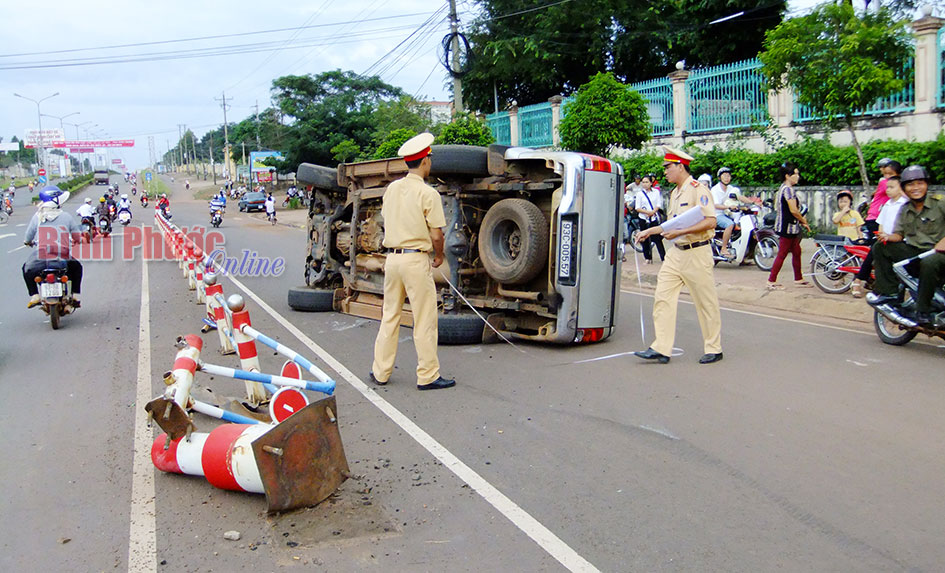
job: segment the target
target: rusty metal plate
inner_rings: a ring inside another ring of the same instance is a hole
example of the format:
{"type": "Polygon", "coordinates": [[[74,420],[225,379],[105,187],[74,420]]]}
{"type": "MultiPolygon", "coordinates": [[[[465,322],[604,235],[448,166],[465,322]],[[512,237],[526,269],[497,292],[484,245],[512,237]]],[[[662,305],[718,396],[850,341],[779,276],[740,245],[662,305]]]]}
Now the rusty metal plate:
{"type": "Polygon", "coordinates": [[[252,447],[264,488],[270,513],[315,505],[329,497],[346,480],[349,470],[338,427],[336,402],[334,395],[310,404],[254,441],[252,447]]]}
{"type": "Polygon", "coordinates": [[[188,429],[194,427],[191,419],[183,409],[176,403],[163,397],[158,397],[145,405],[145,410],[151,414],[155,423],[174,440],[184,437],[187,433],[188,429]]]}
{"type": "Polygon", "coordinates": [[[252,405],[235,398],[229,398],[221,407],[230,412],[254,419],[267,424],[272,422],[268,408],[268,399],[258,407],[252,407],[252,405]]]}

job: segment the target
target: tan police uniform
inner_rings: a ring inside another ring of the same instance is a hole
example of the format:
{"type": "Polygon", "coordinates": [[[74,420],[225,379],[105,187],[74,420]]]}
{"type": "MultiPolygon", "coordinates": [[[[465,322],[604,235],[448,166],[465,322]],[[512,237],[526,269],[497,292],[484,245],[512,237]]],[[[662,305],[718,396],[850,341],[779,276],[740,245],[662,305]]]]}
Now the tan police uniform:
{"type": "MultiPolygon", "coordinates": [[[[709,354],[721,353],[721,328],[720,309],[713,274],[713,260],[710,242],[715,230],[711,229],[678,237],[673,248],[667,249],[666,257],[659,271],[653,310],[655,339],[650,348],[666,356],[671,356],[674,343],[678,297],[683,284],[687,287],[694,301],[704,341],[704,353],[709,354]]],[[[671,192],[667,214],[671,218],[693,208],[700,208],[705,217],[716,217],[714,201],[708,188],[691,177],[671,192]]]]}
{"type": "Polygon", "coordinates": [[[382,213],[385,231],[384,246],[388,248],[385,269],[383,315],[374,350],[373,375],[381,383],[388,381],[393,370],[397,349],[402,309],[405,298],[409,299],[414,322],[413,338],[418,358],[417,373],[417,385],[429,384],[439,378],[437,315],[437,301],[430,256],[433,250],[430,229],[446,227],[446,223],[440,196],[436,190],[426,184],[420,176],[411,173],[389,185],[383,197],[382,213]]]}

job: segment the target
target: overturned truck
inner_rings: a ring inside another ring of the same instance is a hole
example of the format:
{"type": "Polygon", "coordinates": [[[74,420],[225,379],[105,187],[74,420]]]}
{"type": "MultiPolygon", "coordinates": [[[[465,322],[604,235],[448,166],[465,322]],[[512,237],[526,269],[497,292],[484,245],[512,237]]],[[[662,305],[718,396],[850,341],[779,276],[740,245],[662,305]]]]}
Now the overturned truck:
{"type": "MultiPolygon", "coordinates": [[[[441,344],[469,344],[497,339],[496,330],[509,339],[523,339],[565,344],[602,341],[614,331],[620,280],[623,200],[623,177],[621,165],[603,158],[583,154],[498,146],[483,147],[434,145],[429,184],[440,192],[446,217],[444,264],[434,270],[439,306],[439,340],[441,344]]],[[[336,311],[379,320],[382,314],[385,253],[382,197],[388,184],[408,173],[403,159],[397,158],[341,164],[334,168],[301,163],[297,171],[298,181],[311,188],[304,287],[289,289],[288,306],[301,311],[336,311]]],[[[412,316],[406,303],[401,324],[412,327],[412,316]]]]}

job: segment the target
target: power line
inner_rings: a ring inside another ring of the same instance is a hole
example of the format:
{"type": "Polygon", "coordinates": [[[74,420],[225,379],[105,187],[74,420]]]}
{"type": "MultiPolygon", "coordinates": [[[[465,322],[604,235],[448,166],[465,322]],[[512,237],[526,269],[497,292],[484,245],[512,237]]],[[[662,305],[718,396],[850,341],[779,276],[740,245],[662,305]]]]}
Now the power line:
{"type": "Polygon", "coordinates": [[[415,36],[429,26],[433,24],[443,11],[446,9],[447,5],[444,3],[425,21],[393,48],[383,55],[363,72],[361,76],[369,76],[373,70],[415,36]]]}

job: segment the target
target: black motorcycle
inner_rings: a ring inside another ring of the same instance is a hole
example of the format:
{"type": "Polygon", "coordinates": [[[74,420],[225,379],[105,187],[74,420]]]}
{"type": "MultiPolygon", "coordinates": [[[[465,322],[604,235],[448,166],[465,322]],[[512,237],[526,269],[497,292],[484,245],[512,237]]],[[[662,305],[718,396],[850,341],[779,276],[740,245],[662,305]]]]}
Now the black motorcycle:
{"type": "MultiPolygon", "coordinates": [[[[945,338],[945,290],[941,286],[935,290],[932,302],[932,318],[931,323],[920,324],[916,319],[916,301],[919,280],[909,272],[909,267],[917,264],[919,260],[933,254],[935,250],[929,250],[921,255],[895,263],[893,269],[900,282],[899,293],[899,302],[874,305],[874,325],[878,336],[884,343],[897,346],[904,345],[913,339],[918,333],[945,338]]],[[[870,301],[871,295],[866,298],[870,301]]]]}
{"type": "Polygon", "coordinates": [[[98,230],[102,236],[106,237],[110,234],[112,230],[112,225],[110,216],[101,215],[99,219],[98,230]]]}
{"type": "Polygon", "coordinates": [[[38,292],[41,300],[40,307],[49,316],[52,329],[57,330],[60,325],[60,316],[71,313],[77,305],[72,296],[72,284],[67,274],[67,261],[54,260],[48,262],[41,275],[36,278],[38,292]]]}
{"type": "Polygon", "coordinates": [[[213,207],[211,209],[211,218],[210,222],[213,227],[219,228],[222,223],[223,219],[222,209],[213,207]]]}
{"type": "Polygon", "coordinates": [[[86,217],[82,217],[80,225],[80,230],[82,238],[88,243],[90,244],[96,231],[95,221],[93,216],[88,216],[86,217]]]}

